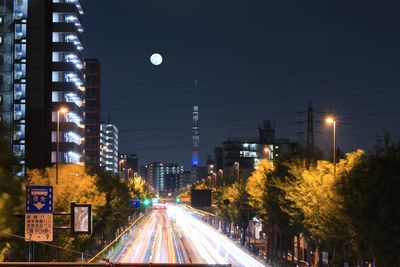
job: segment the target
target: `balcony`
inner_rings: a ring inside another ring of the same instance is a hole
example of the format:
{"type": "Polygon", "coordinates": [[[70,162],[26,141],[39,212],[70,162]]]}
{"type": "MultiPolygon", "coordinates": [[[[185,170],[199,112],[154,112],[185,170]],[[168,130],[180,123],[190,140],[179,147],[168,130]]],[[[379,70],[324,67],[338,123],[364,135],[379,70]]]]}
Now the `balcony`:
{"type": "Polygon", "coordinates": [[[52,62],[52,69],[53,71],[62,72],[74,73],[80,78],[83,83],[84,80],[83,71],[83,67],[82,65],[82,69],[78,69],[75,63],[71,62],[67,62],[63,61],[65,62],[52,62]]]}
{"type": "Polygon", "coordinates": [[[75,3],[71,3],[71,2],[69,3],[53,3],[53,12],[60,13],[71,13],[77,16],[80,21],[82,21],[81,14],[82,16],[81,11],[83,11],[79,9],[75,3]]]}
{"type": "Polygon", "coordinates": [[[63,92],[73,92],[77,94],[81,99],[84,99],[84,92],[78,89],[78,88],[74,82],[52,82],[52,91],[63,92]]]}
{"type": "Polygon", "coordinates": [[[79,32],[78,28],[75,24],[71,23],[63,22],[55,22],[57,23],[53,23],[53,32],[58,32],[68,34],[68,33],[75,34],[79,40],[80,43],[82,43],[82,37],[81,32],[79,32]]]}
{"type": "Polygon", "coordinates": [[[62,52],[66,53],[70,52],[71,53],[75,53],[79,59],[83,62],[83,57],[81,53],[77,48],[75,44],[71,42],[53,42],[52,47],[52,51],[55,52],[62,52]]]}
{"type": "Polygon", "coordinates": [[[77,114],[78,116],[82,118],[82,122],[83,124],[84,116],[84,108],[82,107],[78,107],[75,103],[71,102],[52,102],[52,110],[54,111],[58,110],[58,109],[60,106],[65,107],[68,109],[68,112],[72,112],[77,114]]]}
{"type": "MultiPolygon", "coordinates": [[[[60,152],[63,151],[72,151],[82,155],[83,151],[83,145],[79,145],[75,143],[71,142],[60,142],[59,144],[59,148],[60,152]]],[[[52,142],[52,151],[56,151],[57,147],[57,143],[56,142],[52,142]]]]}

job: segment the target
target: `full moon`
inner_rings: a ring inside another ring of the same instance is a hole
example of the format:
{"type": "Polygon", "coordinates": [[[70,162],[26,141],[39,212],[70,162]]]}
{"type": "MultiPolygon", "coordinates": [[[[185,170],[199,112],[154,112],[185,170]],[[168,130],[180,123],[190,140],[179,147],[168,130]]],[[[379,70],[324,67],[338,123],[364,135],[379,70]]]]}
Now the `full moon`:
{"type": "Polygon", "coordinates": [[[150,60],[153,65],[160,65],[162,63],[163,59],[161,55],[157,53],[155,53],[151,55],[150,60]]]}

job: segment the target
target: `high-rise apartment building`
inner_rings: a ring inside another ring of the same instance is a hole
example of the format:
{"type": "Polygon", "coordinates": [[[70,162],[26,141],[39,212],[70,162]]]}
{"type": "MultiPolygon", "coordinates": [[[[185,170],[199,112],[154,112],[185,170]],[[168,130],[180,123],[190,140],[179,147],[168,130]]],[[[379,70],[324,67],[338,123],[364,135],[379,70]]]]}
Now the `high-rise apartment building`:
{"type": "Polygon", "coordinates": [[[84,123],[84,94],[82,48],[82,19],[83,11],[79,0],[1,0],[0,5],[0,119],[10,124],[13,153],[19,158],[19,163],[15,173],[20,176],[25,176],[25,168],[44,168],[58,161],[62,163],[82,163],[83,157],[84,123]]]}
{"type": "Polygon", "coordinates": [[[100,157],[100,165],[105,171],[109,171],[117,174],[119,169],[118,150],[118,131],[117,127],[113,124],[110,123],[100,124],[100,144],[101,148],[100,157]]]}
{"type": "MultiPolygon", "coordinates": [[[[161,193],[165,191],[167,189],[166,184],[166,180],[165,176],[169,174],[176,175],[176,179],[179,179],[179,175],[184,171],[183,166],[182,166],[177,163],[170,163],[155,162],[151,163],[147,163],[147,181],[153,188],[156,192],[161,193]]],[[[173,176],[169,176],[170,178],[173,176]]],[[[178,186],[179,188],[179,184],[178,182],[178,186]]]]}
{"type": "Polygon", "coordinates": [[[86,169],[92,172],[97,172],[100,168],[100,138],[101,110],[101,67],[99,59],[85,59],[85,165],[86,169]]]}
{"type": "Polygon", "coordinates": [[[5,1],[3,0],[0,6],[0,121],[5,122],[11,130],[10,135],[12,150],[15,156],[18,157],[18,165],[14,167],[16,175],[21,176],[25,176],[26,152],[26,108],[27,102],[26,95],[27,79],[26,81],[27,71],[27,28],[28,6],[28,0],[9,0],[5,1]]]}

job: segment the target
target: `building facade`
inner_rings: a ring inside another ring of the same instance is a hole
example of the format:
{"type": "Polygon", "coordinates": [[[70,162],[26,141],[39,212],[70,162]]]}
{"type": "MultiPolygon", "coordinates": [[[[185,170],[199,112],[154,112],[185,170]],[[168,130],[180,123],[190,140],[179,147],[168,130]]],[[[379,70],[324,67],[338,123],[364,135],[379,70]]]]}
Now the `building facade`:
{"type": "Polygon", "coordinates": [[[84,117],[84,95],[83,70],[84,66],[81,51],[83,50],[82,39],[83,28],[82,23],[83,10],[79,0],[72,1],[64,0],[2,0],[0,8],[0,119],[6,122],[12,130],[11,138],[12,142],[12,151],[19,161],[15,171],[18,176],[25,176],[25,168],[44,168],[50,166],[58,160],[61,163],[83,163],[84,117]]]}
{"type": "Polygon", "coordinates": [[[83,163],[84,115],[84,65],[82,55],[82,35],[83,31],[82,22],[83,11],[79,0],[73,1],[61,0],[29,1],[28,47],[31,51],[32,58],[28,58],[27,103],[27,166],[43,168],[55,163],[57,159],[61,163],[83,163]],[[57,152],[57,145],[59,141],[59,152],[57,152]]]}
{"type": "MultiPolygon", "coordinates": [[[[184,171],[183,166],[182,166],[177,163],[170,163],[154,162],[152,163],[148,163],[147,166],[147,182],[156,192],[160,194],[161,193],[167,192],[166,179],[166,175],[177,175],[177,179],[179,179],[179,175],[184,171]]],[[[178,183],[178,188],[179,186],[179,181],[178,183]]]]}
{"type": "Polygon", "coordinates": [[[191,172],[189,171],[185,171],[180,174],[180,188],[183,188],[189,185],[194,184],[195,181],[192,181],[191,176],[191,172]]]}
{"type": "Polygon", "coordinates": [[[120,162],[119,166],[120,168],[119,172],[121,177],[126,179],[127,178],[138,176],[140,175],[139,172],[138,159],[137,154],[120,154],[119,157],[120,162]]]}
{"type": "Polygon", "coordinates": [[[21,176],[25,176],[26,158],[26,107],[27,103],[26,94],[27,79],[26,81],[27,67],[27,39],[28,0],[8,0],[1,3],[0,8],[0,120],[10,127],[10,131],[9,140],[10,138],[13,153],[18,159],[18,163],[14,170],[16,175],[21,176]]]}
{"type": "Polygon", "coordinates": [[[85,166],[88,171],[93,172],[98,172],[100,169],[100,135],[101,113],[101,67],[99,59],[85,59],[85,166]]]}
{"type": "Polygon", "coordinates": [[[117,127],[113,124],[109,123],[105,123],[100,125],[100,144],[101,148],[100,153],[100,167],[106,171],[111,172],[117,174],[119,169],[119,164],[118,149],[119,145],[118,140],[118,131],[117,127]]]}
{"type": "Polygon", "coordinates": [[[263,127],[259,127],[259,138],[233,138],[222,143],[224,145],[215,149],[215,160],[216,164],[214,170],[215,171],[223,168],[224,177],[228,177],[231,179],[246,179],[254,170],[257,163],[261,160],[266,158],[273,162],[280,158],[282,158],[296,154],[297,150],[297,144],[289,142],[289,139],[275,138],[275,131],[270,120],[263,121],[263,127]]]}

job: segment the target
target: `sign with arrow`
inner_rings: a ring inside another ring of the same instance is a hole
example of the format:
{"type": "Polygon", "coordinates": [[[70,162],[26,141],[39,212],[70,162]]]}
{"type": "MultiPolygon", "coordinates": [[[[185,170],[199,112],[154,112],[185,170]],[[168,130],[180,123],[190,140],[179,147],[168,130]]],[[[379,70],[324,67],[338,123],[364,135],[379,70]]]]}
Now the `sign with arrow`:
{"type": "Polygon", "coordinates": [[[53,187],[51,186],[27,186],[26,189],[26,212],[29,213],[53,213],[53,187]]]}

